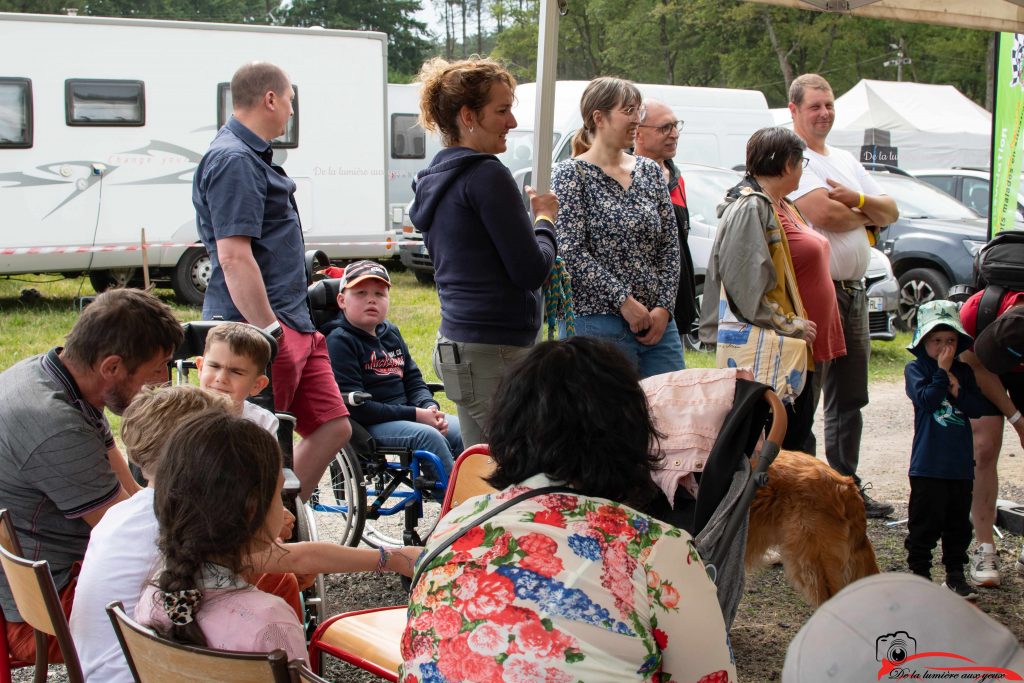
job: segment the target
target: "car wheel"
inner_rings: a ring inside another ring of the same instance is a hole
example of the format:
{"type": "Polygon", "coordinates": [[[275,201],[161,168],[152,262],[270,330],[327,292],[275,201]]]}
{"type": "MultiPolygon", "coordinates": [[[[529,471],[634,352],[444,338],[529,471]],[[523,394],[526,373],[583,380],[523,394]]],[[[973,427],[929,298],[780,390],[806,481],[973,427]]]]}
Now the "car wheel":
{"type": "Polygon", "coordinates": [[[915,268],[906,272],[899,277],[900,292],[897,315],[895,322],[897,327],[904,331],[913,330],[916,323],[917,307],[929,301],[947,298],[950,285],[945,275],[938,271],[928,268],[915,268]]]}
{"type": "Polygon", "coordinates": [[[415,270],[414,272],[416,280],[420,283],[426,285],[433,286],[435,283],[433,273],[423,270],[415,270]]]}
{"type": "Polygon", "coordinates": [[[141,278],[136,277],[136,269],[132,267],[119,268],[89,271],[88,275],[91,284],[94,290],[97,294],[102,293],[110,288],[122,288],[131,286],[138,287],[142,286],[141,278]]]}
{"type": "Polygon", "coordinates": [[[698,314],[691,324],[689,329],[683,336],[685,350],[702,352],[707,350],[707,347],[700,341],[698,333],[700,322],[700,315],[703,293],[703,283],[696,284],[695,295],[695,309],[698,314]]]}
{"type": "Polygon", "coordinates": [[[201,306],[212,274],[212,261],[203,247],[188,249],[176,265],[171,278],[171,283],[177,299],[182,303],[195,306],[201,306]]]}

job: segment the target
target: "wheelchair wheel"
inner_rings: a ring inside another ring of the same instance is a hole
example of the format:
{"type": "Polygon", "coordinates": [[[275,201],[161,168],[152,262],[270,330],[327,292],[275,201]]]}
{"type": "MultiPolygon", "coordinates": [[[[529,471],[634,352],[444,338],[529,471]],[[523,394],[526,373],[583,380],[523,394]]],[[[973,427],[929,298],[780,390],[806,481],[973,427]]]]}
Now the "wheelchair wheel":
{"type": "MultiPolygon", "coordinates": [[[[317,574],[313,585],[303,591],[301,596],[305,615],[305,624],[307,639],[326,616],[326,591],[323,574],[317,574]]],[[[297,508],[295,532],[295,539],[300,542],[319,540],[315,519],[309,506],[301,503],[297,508]]]]}
{"type": "Polygon", "coordinates": [[[367,512],[366,491],[358,456],[346,445],[339,452],[330,464],[328,471],[317,492],[315,500],[311,500],[311,508],[318,513],[317,520],[317,528],[322,536],[340,544],[354,547],[358,545],[362,536],[367,512]]]}

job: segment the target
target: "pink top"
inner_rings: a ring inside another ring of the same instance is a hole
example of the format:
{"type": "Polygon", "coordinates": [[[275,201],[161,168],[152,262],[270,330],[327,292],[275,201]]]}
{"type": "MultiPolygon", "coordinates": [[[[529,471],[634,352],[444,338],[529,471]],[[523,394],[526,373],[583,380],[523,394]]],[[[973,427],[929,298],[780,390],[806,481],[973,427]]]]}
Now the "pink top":
{"type": "Polygon", "coordinates": [[[807,316],[817,325],[817,333],[812,350],[815,362],[827,361],[846,355],[845,340],[839,315],[835,289],[829,270],[830,254],[830,244],[827,238],[806,226],[788,206],[784,205],[779,217],[789,244],[799,291],[807,316]]]}
{"type": "MultiPolygon", "coordinates": [[[[297,620],[295,610],[279,597],[261,591],[251,586],[242,588],[206,589],[195,617],[211,649],[247,652],[269,652],[280,648],[286,652],[289,660],[297,659],[308,663],[306,644],[302,625],[297,620]]],[[[171,625],[162,607],[157,588],[147,585],[135,609],[135,618],[140,624],[161,630],[169,629],[171,625]]]]}

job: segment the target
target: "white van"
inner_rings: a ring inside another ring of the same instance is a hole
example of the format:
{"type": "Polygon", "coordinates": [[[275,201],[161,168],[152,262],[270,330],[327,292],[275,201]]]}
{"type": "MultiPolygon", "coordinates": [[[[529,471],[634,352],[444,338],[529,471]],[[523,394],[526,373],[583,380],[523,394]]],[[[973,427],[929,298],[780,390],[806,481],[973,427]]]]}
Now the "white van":
{"type": "Polygon", "coordinates": [[[240,25],[0,13],[0,205],[4,208],[0,247],[0,273],[88,273],[99,291],[113,282],[141,282],[140,230],[145,229],[151,275],[156,282],[169,282],[182,301],[200,303],[209,277],[209,260],[197,239],[191,189],[194,168],[231,111],[229,81],[240,64],[257,59],[279,64],[290,76],[296,91],[295,114],[285,135],[274,141],[275,158],[298,184],[296,194],[307,247],[323,249],[331,258],[383,258],[395,253],[387,197],[387,38],[382,33],[240,25]]]}

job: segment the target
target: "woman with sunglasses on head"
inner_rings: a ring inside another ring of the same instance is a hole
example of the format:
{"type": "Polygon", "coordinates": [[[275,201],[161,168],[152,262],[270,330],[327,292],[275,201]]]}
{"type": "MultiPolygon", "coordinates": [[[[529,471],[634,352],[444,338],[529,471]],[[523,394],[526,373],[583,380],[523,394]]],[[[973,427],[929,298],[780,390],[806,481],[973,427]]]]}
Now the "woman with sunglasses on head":
{"type": "Polygon", "coordinates": [[[645,377],[685,368],[680,336],[673,317],[680,273],[680,245],[673,207],[660,166],[650,159],[628,154],[644,115],[641,93],[632,82],[603,76],[590,82],[581,99],[583,126],[573,140],[574,157],[557,165],[552,174],[552,187],[562,208],[555,226],[560,251],[572,280],[577,334],[604,338],[615,342],[645,377]]]}

